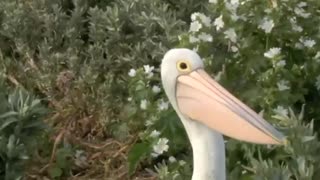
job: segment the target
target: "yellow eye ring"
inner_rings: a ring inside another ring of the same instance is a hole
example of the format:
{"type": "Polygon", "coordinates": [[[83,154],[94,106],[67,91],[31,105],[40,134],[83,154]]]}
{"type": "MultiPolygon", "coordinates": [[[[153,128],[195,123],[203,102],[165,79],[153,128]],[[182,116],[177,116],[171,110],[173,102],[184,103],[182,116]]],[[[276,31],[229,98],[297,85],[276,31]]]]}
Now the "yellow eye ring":
{"type": "Polygon", "coordinates": [[[187,72],[191,71],[191,64],[187,61],[183,60],[179,60],[177,63],[177,69],[181,72],[187,72]]]}

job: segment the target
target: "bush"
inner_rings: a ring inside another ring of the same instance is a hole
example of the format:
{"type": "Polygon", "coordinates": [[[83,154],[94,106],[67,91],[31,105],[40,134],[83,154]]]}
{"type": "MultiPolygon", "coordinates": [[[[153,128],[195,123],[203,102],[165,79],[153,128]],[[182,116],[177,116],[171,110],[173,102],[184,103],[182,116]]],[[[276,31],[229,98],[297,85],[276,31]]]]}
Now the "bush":
{"type": "MultiPolygon", "coordinates": [[[[187,26],[191,12],[203,9],[202,1],[191,0],[185,1],[158,0],[154,1],[143,0],[137,1],[126,0],[114,1],[102,1],[98,0],[90,1],[81,0],[41,1],[15,1],[5,0],[0,2],[0,45],[1,67],[6,75],[13,78],[15,83],[21,84],[28,90],[48,100],[48,104],[53,110],[53,118],[49,118],[47,122],[59,131],[63,127],[67,127],[69,134],[75,135],[86,140],[90,140],[88,132],[82,132],[82,128],[76,128],[73,132],[69,126],[70,121],[80,124],[85,118],[94,122],[90,129],[100,129],[98,133],[94,134],[95,139],[104,140],[108,138],[113,138],[124,142],[131,141],[130,137],[135,136],[140,130],[144,128],[142,120],[130,118],[135,113],[128,104],[127,99],[129,95],[128,72],[131,68],[137,68],[146,64],[158,66],[161,58],[165,51],[179,43],[178,36],[187,26]]],[[[56,178],[60,178],[62,169],[55,168],[56,162],[49,173],[56,178]]],[[[52,147],[51,143],[48,147],[52,147]]]]}
{"type": "Polygon", "coordinates": [[[82,0],[66,0],[57,2],[47,1],[18,2],[2,1],[0,10],[1,14],[0,20],[1,24],[0,35],[7,42],[1,47],[5,62],[6,72],[11,74],[28,89],[35,91],[48,98],[52,102],[59,101],[61,107],[71,107],[78,114],[84,112],[89,115],[94,114],[103,125],[109,125],[122,120],[121,111],[126,102],[128,93],[126,81],[128,70],[133,67],[139,67],[145,64],[151,64],[158,65],[163,54],[168,48],[178,43],[178,35],[182,29],[187,27],[185,22],[178,19],[176,16],[185,17],[190,15],[182,12],[190,12],[200,7],[201,2],[190,0],[187,7],[180,6],[184,1],[175,2],[158,0],[150,2],[146,0],[136,1],[123,0],[119,1],[95,1],[89,2],[82,0]],[[176,11],[181,13],[177,15],[176,11]]]}
{"type": "Polygon", "coordinates": [[[10,180],[13,179],[22,179],[26,164],[30,158],[34,155],[34,150],[37,149],[39,139],[45,128],[43,121],[44,118],[47,113],[47,109],[41,104],[39,99],[36,98],[29,93],[22,89],[18,88],[10,93],[1,83],[0,94],[0,103],[1,101],[0,110],[0,179],[10,180]]]}
{"type": "MultiPolygon", "coordinates": [[[[308,1],[304,2],[296,1],[220,1],[209,1],[206,11],[192,13],[189,31],[180,35],[180,47],[187,47],[198,52],[205,62],[207,71],[211,73],[220,83],[247,104],[258,112],[263,112],[264,117],[277,126],[290,138],[290,144],[286,147],[259,146],[240,142],[231,139],[226,143],[227,149],[227,162],[229,179],[318,179],[319,175],[316,170],[320,169],[317,152],[320,144],[317,138],[319,113],[317,109],[319,105],[319,53],[319,28],[313,24],[319,24],[318,10],[320,4],[316,1],[308,1]],[[297,118],[294,112],[301,110],[301,114],[297,118]]],[[[149,93],[153,83],[149,80],[138,81],[134,78],[131,82],[135,82],[132,89],[136,89],[131,94],[135,99],[133,107],[137,107],[147,100],[149,104],[147,109],[142,112],[137,113],[141,119],[156,119],[156,123],[148,127],[141,137],[143,143],[148,144],[149,159],[153,159],[152,154],[156,149],[159,138],[171,139],[168,143],[169,147],[164,148],[162,159],[166,160],[166,165],[160,165],[159,176],[163,179],[174,178],[189,179],[191,174],[182,172],[185,166],[177,168],[170,162],[169,157],[179,154],[189,145],[183,133],[178,133],[176,129],[181,129],[179,123],[170,128],[167,127],[166,121],[174,122],[178,121],[174,113],[164,119],[161,117],[173,110],[162,111],[156,110],[157,103],[149,93]],[[154,136],[154,129],[158,129],[157,138],[149,139],[154,136]],[[181,136],[184,140],[182,144],[175,142],[181,136]],[[141,91],[142,97],[136,96],[141,91]],[[173,131],[175,136],[167,132],[173,131]],[[147,89],[139,87],[148,87],[147,89]]],[[[163,92],[155,99],[165,99],[163,92]]],[[[136,154],[137,149],[133,149],[132,154],[136,154]]],[[[137,75],[138,80],[145,79],[137,75]]],[[[159,75],[153,78],[159,81],[159,75]]],[[[140,68],[138,75],[142,74],[140,68]]]]}
{"type": "MultiPolygon", "coordinates": [[[[315,0],[300,2],[296,0],[288,1],[283,0],[257,1],[220,0],[198,1],[145,0],[135,1],[128,0],[108,1],[63,0],[59,1],[18,1],[2,0],[0,4],[0,45],[1,69],[7,77],[14,77],[14,83],[23,85],[27,90],[48,100],[48,106],[52,107],[59,118],[48,122],[55,127],[69,127],[70,119],[80,124],[83,119],[88,119],[98,124],[96,128],[104,131],[92,135],[97,139],[103,140],[112,138],[122,142],[134,143],[128,155],[129,170],[131,174],[146,167],[149,174],[155,174],[161,179],[187,179],[191,177],[192,159],[190,155],[190,146],[182,124],[170,106],[161,87],[159,69],[162,57],[167,50],[174,47],[187,47],[198,52],[206,64],[206,69],[225,87],[255,110],[264,112],[264,117],[277,126],[289,136],[290,143],[287,147],[259,146],[227,139],[227,158],[228,174],[230,179],[317,179],[319,166],[318,156],[319,142],[317,138],[320,112],[317,110],[320,86],[319,65],[319,28],[314,25],[319,24],[319,2],[315,0]]],[[[61,170],[72,171],[70,167],[62,168],[57,160],[53,177],[59,178],[66,173],[61,170]]],[[[88,131],[82,132],[80,128],[73,130],[69,133],[90,141],[88,131]]],[[[73,155],[73,151],[61,148],[60,152],[62,161],[73,155]]],[[[113,157],[106,157],[109,164],[113,157]]],[[[6,143],[11,138],[7,136],[6,143]]]]}

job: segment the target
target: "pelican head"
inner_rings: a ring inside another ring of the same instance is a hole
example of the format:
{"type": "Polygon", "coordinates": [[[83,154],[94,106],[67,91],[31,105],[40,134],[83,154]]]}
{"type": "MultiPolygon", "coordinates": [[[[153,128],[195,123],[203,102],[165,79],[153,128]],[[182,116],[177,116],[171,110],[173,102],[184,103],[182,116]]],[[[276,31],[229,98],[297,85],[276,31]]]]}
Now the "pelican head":
{"type": "Polygon", "coordinates": [[[236,139],[248,142],[260,144],[283,144],[286,142],[284,136],[265,120],[246,105],[231,94],[208,75],[204,70],[203,62],[197,53],[188,49],[170,49],[165,55],[162,61],[161,68],[161,73],[162,83],[169,100],[185,126],[188,123],[197,122],[217,132],[236,139]]]}

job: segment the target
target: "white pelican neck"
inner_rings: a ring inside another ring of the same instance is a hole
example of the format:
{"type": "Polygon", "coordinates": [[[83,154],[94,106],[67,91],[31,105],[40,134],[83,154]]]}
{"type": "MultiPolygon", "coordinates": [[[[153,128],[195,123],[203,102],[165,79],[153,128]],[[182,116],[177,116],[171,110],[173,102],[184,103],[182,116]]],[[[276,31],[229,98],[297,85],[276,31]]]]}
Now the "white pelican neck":
{"type": "Polygon", "coordinates": [[[226,180],[225,174],[226,170],[225,166],[225,149],[223,137],[222,135],[215,131],[210,129],[206,126],[198,122],[189,119],[179,115],[184,125],[191,143],[193,152],[193,171],[192,180],[226,180]]]}

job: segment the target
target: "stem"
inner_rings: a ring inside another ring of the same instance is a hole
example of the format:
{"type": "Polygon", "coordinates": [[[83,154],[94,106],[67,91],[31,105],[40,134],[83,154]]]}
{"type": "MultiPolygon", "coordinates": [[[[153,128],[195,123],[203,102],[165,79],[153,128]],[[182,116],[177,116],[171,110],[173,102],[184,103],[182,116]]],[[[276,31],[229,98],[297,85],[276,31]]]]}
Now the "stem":
{"type": "Polygon", "coordinates": [[[267,35],[266,40],[266,52],[269,48],[269,35],[267,35]]]}

